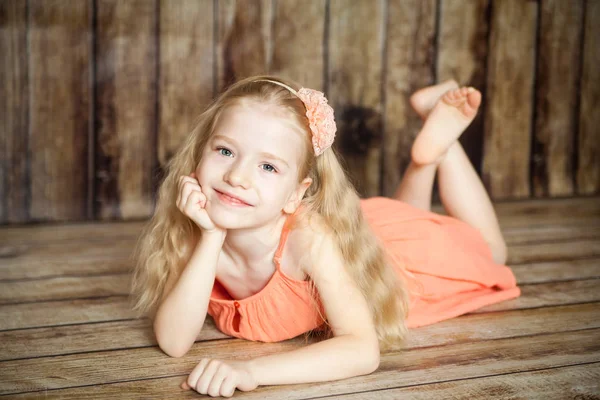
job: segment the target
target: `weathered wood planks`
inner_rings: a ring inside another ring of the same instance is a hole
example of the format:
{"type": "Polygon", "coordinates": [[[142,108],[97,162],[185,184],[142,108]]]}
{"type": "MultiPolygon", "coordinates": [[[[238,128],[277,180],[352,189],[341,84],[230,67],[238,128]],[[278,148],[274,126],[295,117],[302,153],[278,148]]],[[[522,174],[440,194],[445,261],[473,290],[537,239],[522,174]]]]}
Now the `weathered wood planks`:
{"type": "Polygon", "coordinates": [[[344,166],[360,194],[364,196],[372,196],[380,192],[382,133],[382,93],[381,88],[383,65],[384,28],[386,17],[384,13],[383,2],[374,2],[367,0],[359,0],[350,2],[330,1],[328,41],[328,63],[326,72],[329,102],[335,111],[338,133],[333,147],[343,155],[344,166]]]}
{"type": "Polygon", "coordinates": [[[20,223],[29,221],[29,209],[30,193],[29,182],[31,178],[27,170],[29,163],[27,152],[29,141],[29,95],[28,88],[29,84],[27,42],[27,3],[20,0],[7,0],[0,2],[0,52],[4,60],[0,64],[0,118],[2,122],[0,126],[0,224],[7,223],[20,223]]]}
{"type": "Polygon", "coordinates": [[[540,2],[539,40],[536,67],[535,114],[535,124],[532,161],[533,191],[536,196],[561,196],[574,194],[574,167],[573,163],[574,145],[574,136],[577,131],[577,113],[579,74],[581,62],[580,45],[582,39],[584,2],[580,1],[563,2],[558,0],[540,2]]]}
{"type": "MultiPolygon", "coordinates": [[[[458,2],[450,0],[441,0],[439,14],[439,27],[437,33],[436,82],[442,82],[449,79],[454,79],[461,86],[471,86],[477,88],[485,99],[486,91],[486,63],[488,52],[489,21],[487,16],[490,5],[490,0],[473,0],[458,2]]],[[[481,174],[481,168],[483,144],[483,134],[484,110],[487,104],[483,103],[473,121],[462,135],[459,140],[477,172],[481,174]]]]}
{"type": "MultiPolygon", "coordinates": [[[[501,203],[496,206],[501,220],[509,223],[504,229],[513,252],[513,269],[522,290],[521,298],[489,306],[467,315],[413,330],[404,351],[383,353],[380,368],[373,374],[340,381],[301,385],[267,386],[248,393],[237,392],[236,397],[265,399],[330,397],[351,398],[446,395],[468,394],[472,398],[486,398],[490,387],[509,397],[518,390],[532,398],[596,394],[597,365],[600,361],[600,307],[600,267],[598,249],[600,241],[594,221],[598,221],[598,202],[589,198],[501,203]]],[[[277,344],[253,343],[230,338],[218,331],[209,317],[192,350],[180,359],[169,358],[157,348],[148,319],[135,319],[130,307],[126,254],[140,229],[140,223],[100,224],[96,233],[91,224],[72,224],[64,226],[38,226],[0,229],[0,239],[6,237],[11,256],[0,258],[0,272],[6,279],[0,281],[0,312],[0,392],[14,398],[82,398],[113,397],[134,398],[197,397],[196,392],[181,392],[178,386],[201,357],[230,358],[251,357],[298,348],[307,345],[303,337],[277,344]],[[35,265],[42,262],[47,270],[36,272],[35,265]],[[125,273],[101,273],[102,268],[125,273]],[[60,266],[70,255],[69,267],[60,266]]]]}
{"type": "Polygon", "coordinates": [[[96,45],[97,50],[95,82],[96,86],[95,108],[97,112],[95,152],[95,194],[94,199],[97,219],[126,219],[145,218],[151,215],[153,207],[153,181],[152,176],[156,163],[157,54],[157,0],[135,0],[124,2],[112,0],[97,0],[96,5],[97,20],[96,45]]]}
{"type": "Polygon", "coordinates": [[[166,0],[159,0],[159,26],[158,39],[159,43],[158,86],[158,129],[157,150],[159,163],[163,167],[175,152],[182,141],[192,130],[196,119],[214,96],[214,73],[213,66],[215,62],[213,49],[214,39],[214,2],[210,0],[187,0],[174,2],[166,0]]]}
{"type": "Polygon", "coordinates": [[[434,54],[436,2],[431,0],[422,1],[416,0],[397,0],[389,2],[386,21],[387,29],[385,53],[385,71],[382,90],[384,98],[383,150],[382,193],[387,196],[392,195],[400,182],[402,174],[410,162],[410,151],[413,141],[422,125],[421,119],[409,104],[409,96],[420,88],[433,84],[435,79],[433,66],[434,54]]]}
{"type": "Polygon", "coordinates": [[[532,130],[533,105],[531,101],[533,94],[536,27],[538,8],[538,2],[515,0],[492,2],[490,28],[489,51],[486,92],[484,151],[482,174],[485,185],[495,199],[528,197],[531,192],[529,181],[530,177],[530,137],[532,130]]]}
{"type": "Polygon", "coordinates": [[[326,0],[318,0],[307,2],[298,2],[294,0],[279,0],[276,4],[272,24],[272,55],[268,73],[284,76],[293,80],[306,87],[321,91],[325,90],[325,78],[324,73],[326,57],[326,45],[323,39],[325,34],[326,16],[326,0]]]}
{"type": "MultiPolygon", "coordinates": [[[[246,393],[237,392],[235,397],[246,398],[279,399],[284,392],[286,398],[296,399],[426,384],[446,380],[472,378],[553,367],[573,365],[600,361],[600,329],[591,329],[572,332],[564,332],[495,340],[492,347],[487,341],[416,349],[382,355],[380,367],[371,375],[337,381],[301,385],[271,386],[260,387],[254,391],[246,393]]],[[[63,391],[48,391],[45,395],[83,398],[87,395],[104,396],[114,393],[130,398],[143,386],[156,396],[179,393],[178,383],[182,382],[201,357],[211,357],[223,359],[255,357],[294,349],[302,345],[301,341],[293,340],[274,344],[246,343],[240,340],[226,341],[219,340],[195,344],[186,357],[177,359],[167,357],[155,348],[97,352],[46,358],[42,365],[38,359],[18,360],[0,363],[0,372],[4,378],[0,386],[0,393],[4,394],[65,388],[63,391]],[[153,376],[159,378],[175,376],[180,376],[153,385],[146,377],[153,376]],[[76,387],[100,384],[93,389],[76,387]],[[16,372],[24,370],[30,371],[27,375],[16,372]],[[122,382],[119,386],[106,385],[122,382]],[[67,389],[65,384],[71,385],[72,389],[67,389]],[[145,379],[141,386],[138,380],[145,379]]]]}
{"type": "Polygon", "coordinates": [[[20,132],[21,136],[29,133],[28,166],[30,173],[30,197],[24,204],[30,203],[29,215],[32,220],[83,220],[91,217],[91,162],[89,155],[92,133],[92,43],[90,35],[92,19],[92,1],[79,1],[69,5],[60,1],[31,0],[28,4],[28,26],[29,127],[28,132],[20,132]]]}
{"type": "Polygon", "coordinates": [[[586,0],[583,54],[583,65],[581,73],[580,90],[580,110],[579,115],[578,150],[577,176],[578,194],[590,194],[597,193],[600,189],[600,114],[596,111],[600,100],[600,72],[598,68],[600,61],[600,52],[597,50],[600,46],[600,1],[596,0],[586,0]]]}

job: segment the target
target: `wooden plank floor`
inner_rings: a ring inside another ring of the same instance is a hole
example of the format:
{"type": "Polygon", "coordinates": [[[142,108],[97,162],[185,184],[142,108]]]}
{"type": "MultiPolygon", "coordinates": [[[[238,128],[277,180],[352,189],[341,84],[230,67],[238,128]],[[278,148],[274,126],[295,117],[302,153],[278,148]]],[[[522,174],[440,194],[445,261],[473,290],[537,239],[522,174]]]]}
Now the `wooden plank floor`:
{"type": "MultiPolygon", "coordinates": [[[[358,399],[506,398],[573,399],[600,399],[600,197],[499,203],[496,208],[509,246],[509,265],[513,268],[523,292],[520,298],[490,306],[473,313],[413,331],[407,347],[402,351],[383,354],[379,369],[371,375],[332,382],[298,385],[260,387],[252,392],[236,392],[234,398],[269,399],[307,399],[311,398],[358,399]]],[[[207,356],[226,359],[254,357],[304,346],[302,338],[274,344],[256,343],[230,338],[218,332],[210,320],[187,355],[178,359],[168,357],[158,349],[147,320],[135,320],[129,308],[128,292],[131,266],[130,255],[142,223],[112,223],[52,224],[0,228],[0,395],[7,398],[127,398],[198,398],[202,395],[178,387],[200,358],[207,356]]]]}

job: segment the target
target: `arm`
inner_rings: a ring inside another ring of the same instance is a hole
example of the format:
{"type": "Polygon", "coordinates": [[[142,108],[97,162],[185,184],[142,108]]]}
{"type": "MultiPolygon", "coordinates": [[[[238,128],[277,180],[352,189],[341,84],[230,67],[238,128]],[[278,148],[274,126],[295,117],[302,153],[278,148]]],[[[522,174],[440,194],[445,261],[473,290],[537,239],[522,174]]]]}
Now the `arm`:
{"type": "Polygon", "coordinates": [[[167,283],[162,301],[157,311],[153,324],[158,344],[163,351],[170,356],[175,357],[183,356],[193,344],[202,328],[206,315],[211,291],[215,280],[217,261],[225,237],[220,234],[204,234],[197,243],[187,264],[176,283],[172,281],[167,283]]]}
{"type": "Polygon", "coordinates": [[[335,337],[297,350],[258,358],[249,361],[248,368],[258,385],[266,385],[300,383],[335,380],[371,373],[378,368],[380,355],[377,335],[366,300],[345,269],[342,256],[330,235],[320,235],[312,243],[319,243],[319,247],[311,252],[313,261],[306,271],[312,278],[318,290],[335,337]]]}

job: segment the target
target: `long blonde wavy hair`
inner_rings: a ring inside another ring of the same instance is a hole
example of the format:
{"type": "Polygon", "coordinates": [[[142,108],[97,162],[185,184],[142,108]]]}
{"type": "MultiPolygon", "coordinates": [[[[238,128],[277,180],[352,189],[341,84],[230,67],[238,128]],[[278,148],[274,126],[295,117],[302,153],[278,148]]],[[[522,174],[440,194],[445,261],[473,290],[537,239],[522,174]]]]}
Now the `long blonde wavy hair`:
{"type": "Polygon", "coordinates": [[[407,294],[402,281],[390,266],[390,259],[363,217],[358,194],[348,178],[333,148],[326,150],[319,157],[314,156],[306,110],[302,101],[288,90],[278,85],[260,80],[266,79],[278,81],[298,90],[300,86],[293,81],[266,75],[243,79],[232,85],[213,101],[199,117],[196,126],[186,138],[175,155],[167,162],[164,179],[159,189],[155,213],[142,231],[134,253],[135,265],[132,283],[133,308],[139,316],[147,315],[153,318],[165,288],[165,283],[171,274],[179,275],[191,253],[190,237],[200,237],[200,229],[176,207],[178,177],[194,171],[223,111],[229,107],[243,102],[252,101],[280,107],[294,124],[305,133],[305,150],[298,176],[298,183],[308,176],[313,179],[302,201],[302,212],[298,214],[298,219],[316,216],[331,229],[343,257],[346,268],[368,303],[378,335],[381,351],[399,348],[406,335],[405,319],[407,314],[408,304],[407,294]]]}

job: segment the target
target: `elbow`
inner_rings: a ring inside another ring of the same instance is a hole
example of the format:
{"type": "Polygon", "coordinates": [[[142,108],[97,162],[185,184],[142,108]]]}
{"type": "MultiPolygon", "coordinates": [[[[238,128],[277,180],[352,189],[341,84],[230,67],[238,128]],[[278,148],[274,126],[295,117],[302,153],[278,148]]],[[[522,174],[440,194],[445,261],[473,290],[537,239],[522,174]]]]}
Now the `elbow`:
{"type": "Polygon", "coordinates": [[[183,340],[179,340],[171,335],[168,335],[164,332],[163,332],[155,325],[154,329],[157,343],[159,347],[163,352],[169,356],[174,358],[178,358],[184,356],[190,349],[192,344],[186,345],[183,340]]]}
{"type": "Polygon", "coordinates": [[[380,362],[380,351],[379,342],[377,338],[370,338],[367,342],[363,342],[363,357],[361,357],[363,361],[361,364],[361,374],[366,375],[370,374],[374,372],[379,368],[380,362]]]}
{"type": "Polygon", "coordinates": [[[364,374],[370,374],[374,372],[379,368],[380,362],[380,354],[378,350],[377,353],[370,357],[368,362],[367,362],[365,367],[366,369],[366,373],[364,374]]]}
{"type": "Polygon", "coordinates": [[[159,347],[163,352],[169,356],[174,358],[178,358],[184,356],[189,350],[190,346],[184,346],[179,343],[171,341],[160,340],[157,335],[157,340],[159,347]]]}
{"type": "Polygon", "coordinates": [[[161,345],[159,342],[159,346],[164,353],[171,357],[175,358],[179,358],[185,355],[189,349],[190,348],[185,348],[181,346],[171,346],[161,345]]]}

